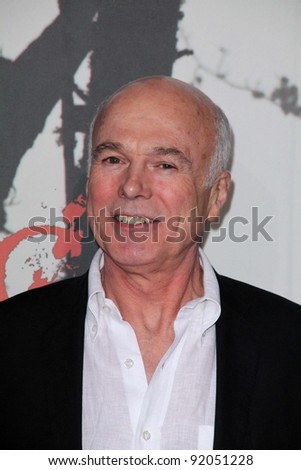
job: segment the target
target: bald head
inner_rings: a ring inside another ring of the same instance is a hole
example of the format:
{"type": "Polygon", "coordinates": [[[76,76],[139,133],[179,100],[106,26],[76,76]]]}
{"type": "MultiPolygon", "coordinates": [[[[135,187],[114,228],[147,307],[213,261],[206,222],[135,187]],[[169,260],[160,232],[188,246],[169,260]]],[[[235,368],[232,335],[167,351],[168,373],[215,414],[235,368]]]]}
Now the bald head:
{"type": "MultiPolygon", "coordinates": [[[[112,108],[116,109],[123,104],[127,103],[135,106],[137,113],[141,112],[141,116],[148,105],[153,106],[157,103],[166,113],[166,120],[170,111],[178,113],[183,119],[187,118],[191,124],[191,139],[202,139],[206,136],[208,147],[208,165],[206,183],[207,188],[213,185],[217,175],[228,168],[232,153],[232,132],[228,121],[222,110],[206,95],[195,87],[172,77],[157,76],[155,77],[146,77],[129,83],[118,90],[99,107],[91,126],[90,140],[92,159],[93,157],[93,145],[94,137],[101,127],[112,108]]],[[[126,119],[126,115],[122,115],[120,119],[126,119]]]]}

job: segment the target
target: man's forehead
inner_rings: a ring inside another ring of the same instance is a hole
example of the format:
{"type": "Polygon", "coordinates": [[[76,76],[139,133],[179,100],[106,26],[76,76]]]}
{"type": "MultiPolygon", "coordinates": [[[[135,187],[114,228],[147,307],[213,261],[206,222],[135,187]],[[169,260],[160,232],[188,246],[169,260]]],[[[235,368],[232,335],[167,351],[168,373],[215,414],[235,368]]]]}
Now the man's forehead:
{"type": "MultiPolygon", "coordinates": [[[[133,82],[119,90],[107,103],[95,122],[92,137],[94,145],[100,143],[99,138],[119,140],[121,129],[125,133],[134,129],[138,131],[140,127],[144,136],[147,134],[148,125],[152,132],[156,129],[157,135],[167,133],[169,128],[172,135],[176,132],[179,138],[189,138],[189,146],[186,142],[186,147],[193,145],[210,147],[209,153],[215,140],[215,116],[214,105],[208,97],[194,87],[175,79],[165,78],[152,78],[133,82]],[[118,134],[111,133],[114,128],[118,134]],[[110,134],[106,134],[110,128],[110,134]]],[[[171,142],[172,145],[178,145],[178,141],[171,142]]]]}
{"type": "Polygon", "coordinates": [[[204,127],[208,129],[214,127],[215,116],[214,105],[209,98],[194,87],[174,79],[149,79],[132,83],[123,88],[111,97],[105,104],[94,123],[94,131],[96,131],[109,119],[113,117],[125,123],[127,118],[131,116],[145,118],[165,116],[166,119],[172,119],[177,116],[181,120],[185,120],[197,128],[204,127]]]}
{"type": "Polygon", "coordinates": [[[176,79],[169,77],[157,77],[153,78],[148,78],[130,83],[119,90],[108,100],[106,107],[109,109],[111,105],[126,100],[138,103],[140,100],[155,99],[169,99],[177,100],[187,105],[188,104],[194,107],[200,107],[204,106],[208,108],[214,106],[210,99],[203,93],[195,87],[176,79]]]}

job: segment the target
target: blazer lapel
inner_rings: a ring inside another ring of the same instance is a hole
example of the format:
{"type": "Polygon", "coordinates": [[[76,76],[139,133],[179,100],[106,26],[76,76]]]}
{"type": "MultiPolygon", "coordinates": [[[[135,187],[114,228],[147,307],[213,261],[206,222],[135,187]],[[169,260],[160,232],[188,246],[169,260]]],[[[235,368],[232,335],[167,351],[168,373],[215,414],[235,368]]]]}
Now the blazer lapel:
{"type": "Polygon", "coordinates": [[[229,292],[229,285],[226,290],[223,285],[223,279],[218,276],[221,293],[221,316],[216,325],[217,357],[217,377],[215,430],[214,449],[241,449],[248,448],[247,437],[250,404],[254,389],[259,357],[259,350],[256,331],[253,324],[249,323],[238,306],[239,300],[233,307],[233,299],[239,298],[239,293],[233,288],[233,292],[229,292]]]}
{"type": "Polygon", "coordinates": [[[50,425],[53,437],[53,447],[57,449],[81,449],[82,397],[83,346],[84,338],[84,324],[87,300],[87,278],[83,277],[70,280],[70,284],[65,287],[63,295],[59,296],[57,300],[57,311],[53,313],[53,323],[46,333],[42,347],[43,366],[45,378],[47,404],[49,408],[50,425]]]}

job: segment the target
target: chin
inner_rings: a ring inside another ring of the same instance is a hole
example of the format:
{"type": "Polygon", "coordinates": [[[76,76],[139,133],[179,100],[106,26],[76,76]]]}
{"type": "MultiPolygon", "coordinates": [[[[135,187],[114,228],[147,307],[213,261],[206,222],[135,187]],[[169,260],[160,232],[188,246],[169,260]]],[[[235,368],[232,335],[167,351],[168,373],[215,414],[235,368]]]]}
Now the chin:
{"type": "Polygon", "coordinates": [[[114,244],[105,244],[102,248],[107,255],[112,259],[114,263],[120,266],[129,266],[141,267],[155,263],[157,259],[159,262],[162,258],[159,252],[158,247],[154,247],[154,244],[146,243],[124,243],[116,245],[114,244]]]}

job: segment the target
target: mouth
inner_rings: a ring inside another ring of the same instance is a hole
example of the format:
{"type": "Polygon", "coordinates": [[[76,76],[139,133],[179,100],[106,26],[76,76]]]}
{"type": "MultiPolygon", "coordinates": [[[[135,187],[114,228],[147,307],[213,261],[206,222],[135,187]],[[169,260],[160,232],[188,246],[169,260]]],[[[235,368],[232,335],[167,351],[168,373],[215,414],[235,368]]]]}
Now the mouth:
{"type": "Polygon", "coordinates": [[[119,222],[125,224],[131,225],[144,224],[149,224],[154,222],[154,219],[151,219],[147,217],[139,216],[131,216],[120,214],[114,216],[114,219],[119,222]]]}

